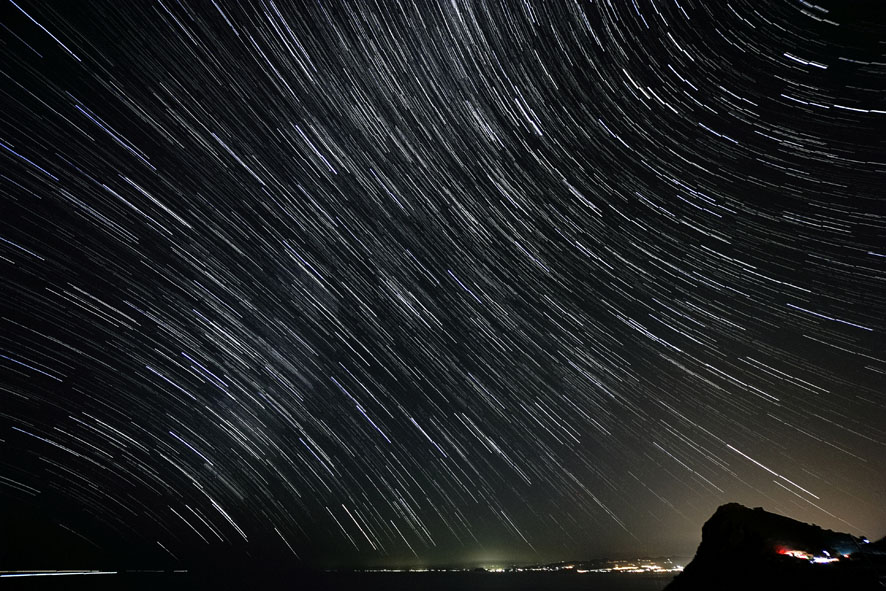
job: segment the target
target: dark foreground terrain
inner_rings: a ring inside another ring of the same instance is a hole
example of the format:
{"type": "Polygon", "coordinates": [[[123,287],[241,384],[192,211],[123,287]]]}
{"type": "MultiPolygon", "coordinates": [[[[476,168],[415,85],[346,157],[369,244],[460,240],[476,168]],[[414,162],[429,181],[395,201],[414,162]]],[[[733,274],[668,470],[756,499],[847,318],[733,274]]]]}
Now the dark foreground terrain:
{"type": "Polygon", "coordinates": [[[703,526],[701,543],[694,558],[668,587],[666,591],[737,590],[869,591],[886,589],[886,541],[869,543],[866,539],[828,530],[765,511],[761,508],[752,509],[733,503],[721,506],[703,526]]]}

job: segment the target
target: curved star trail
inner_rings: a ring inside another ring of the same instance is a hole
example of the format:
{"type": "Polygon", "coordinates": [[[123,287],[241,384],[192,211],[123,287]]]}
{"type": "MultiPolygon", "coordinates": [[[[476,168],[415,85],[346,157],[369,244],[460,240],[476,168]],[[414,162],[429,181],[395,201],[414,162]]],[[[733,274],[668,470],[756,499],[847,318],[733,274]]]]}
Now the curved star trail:
{"type": "Polygon", "coordinates": [[[735,500],[851,532],[883,535],[886,486],[886,222],[882,194],[886,181],[886,21],[874,2],[845,8],[802,1],[460,2],[104,2],[75,6],[8,0],[2,25],[0,385],[0,488],[6,505],[41,515],[80,542],[110,552],[121,546],[186,562],[199,555],[268,556],[309,564],[568,558],[639,549],[657,553],[694,547],[700,525],[719,503],[735,500]]]}

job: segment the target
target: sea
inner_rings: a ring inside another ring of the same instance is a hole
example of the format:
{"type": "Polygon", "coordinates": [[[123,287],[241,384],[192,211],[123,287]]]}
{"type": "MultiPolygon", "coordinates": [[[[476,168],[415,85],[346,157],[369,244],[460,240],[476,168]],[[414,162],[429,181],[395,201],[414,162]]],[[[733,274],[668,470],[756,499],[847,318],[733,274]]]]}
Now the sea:
{"type": "Polygon", "coordinates": [[[232,590],[335,591],[339,590],[370,591],[516,591],[544,590],[549,591],[661,591],[673,578],[674,574],[632,573],[520,572],[504,573],[478,572],[343,572],[283,575],[257,572],[239,572],[235,575],[216,573],[110,573],[98,575],[53,575],[13,578],[4,578],[2,582],[4,591],[32,589],[105,591],[114,590],[177,591],[181,590],[212,591],[232,590]]]}

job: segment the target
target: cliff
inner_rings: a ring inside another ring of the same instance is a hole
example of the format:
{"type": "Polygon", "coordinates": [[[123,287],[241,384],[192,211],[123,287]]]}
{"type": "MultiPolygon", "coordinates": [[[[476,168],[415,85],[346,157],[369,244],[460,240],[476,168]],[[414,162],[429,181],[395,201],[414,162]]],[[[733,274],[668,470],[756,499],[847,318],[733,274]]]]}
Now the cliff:
{"type": "Polygon", "coordinates": [[[883,540],[873,544],[852,535],[828,530],[765,511],[761,508],[751,509],[735,503],[720,506],[702,528],[702,541],[692,562],[666,587],[666,591],[796,589],[830,591],[838,589],[865,591],[883,588],[879,581],[886,583],[886,549],[883,540]]]}

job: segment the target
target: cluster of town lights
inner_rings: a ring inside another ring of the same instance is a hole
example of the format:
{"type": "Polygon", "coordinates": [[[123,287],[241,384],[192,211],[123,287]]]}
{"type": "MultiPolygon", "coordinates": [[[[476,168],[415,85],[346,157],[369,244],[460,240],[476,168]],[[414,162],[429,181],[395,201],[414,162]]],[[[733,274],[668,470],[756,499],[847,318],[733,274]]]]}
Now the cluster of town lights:
{"type": "MultiPolygon", "coordinates": [[[[779,554],[790,556],[795,558],[807,560],[812,563],[817,564],[824,564],[837,562],[840,558],[831,556],[829,552],[823,550],[821,555],[815,555],[805,552],[805,551],[783,548],[779,550],[779,554]]],[[[844,554],[843,557],[848,558],[850,554],[844,554]]]]}
{"type": "Polygon", "coordinates": [[[684,567],[674,564],[668,559],[663,565],[651,560],[639,560],[633,561],[622,560],[618,561],[611,561],[605,566],[598,568],[583,568],[574,564],[564,564],[528,567],[496,568],[486,568],[486,572],[498,573],[511,572],[543,572],[572,571],[580,574],[593,573],[669,573],[682,571],[684,567]]]}
{"type": "Polygon", "coordinates": [[[578,563],[565,563],[553,565],[494,567],[452,569],[448,568],[414,568],[398,569],[394,568],[380,569],[364,569],[360,572],[461,572],[480,571],[488,573],[556,572],[569,571],[582,574],[589,573],[641,573],[654,574],[673,573],[682,571],[683,567],[674,563],[670,560],[666,559],[661,562],[646,559],[638,560],[618,560],[604,561],[602,565],[596,568],[589,568],[588,564],[578,563]]]}

